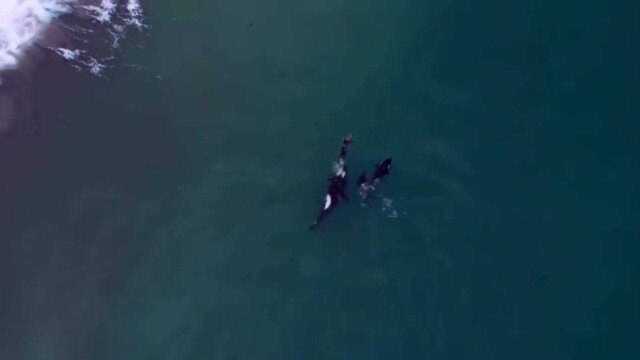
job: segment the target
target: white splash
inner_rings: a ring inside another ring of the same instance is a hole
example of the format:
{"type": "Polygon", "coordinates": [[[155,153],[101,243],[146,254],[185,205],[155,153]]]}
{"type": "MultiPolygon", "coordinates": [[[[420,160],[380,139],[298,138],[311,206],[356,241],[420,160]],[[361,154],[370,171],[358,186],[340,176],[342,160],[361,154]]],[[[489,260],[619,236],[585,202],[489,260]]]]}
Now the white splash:
{"type": "Polygon", "coordinates": [[[64,48],[57,48],[52,50],[54,50],[54,51],[67,60],[75,60],[80,56],[81,52],[79,49],[72,50],[64,48]]]}
{"type": "Polygon", "coordinates": [[[0,0],[0,70],[15,68],[18,64],[22,55],[27,48],[34,43],[39,35],[45,30],[52,20],[61,14],[71,11],[69,6],[70,0],[0,0]]]}
{"type": "Polygon", "coordinates": [[[144,28],[143,10],[139,0],[0,0],[0,71],[16,68],[28,49],[36,44],[43,48],[49,49],[79,69],[85,69],[91,74],[100,75],[106,66],[105,63],[113,58],[111,49],[118,47],[130,27],[139,30],[144,28]],[[64,48],[61,43],[43,43],[42,38],[49,28],[56,23],[68,33],[64,48]],[[63,14],[71,14],[64,22],[59,16],[63,14]],[[69,44],[77,49],[69,49],[69,44]]]}
{"type": "Polygon", "coordinates": [[[93,75],[100,76],[104,70],[107,66],[94,57],[90,56],[87,51],[76,49],[73,50],[65,48],[60,47],[58,48],[49,48],[54,52],[62,57],[78,70],[86,69],[93,75]]]}
{"type": "Polygon", "coordinates": [[[385,213],[388,218],[394,218],[394,219],[399,217],[399,213],[398,212],[395,208],[393,203],[393,199],[384,197],[382,199],[382,209],[383,213],[385,213]]]}
{"type": "Polygon", "coordinates": [[[84,64],[89,70],[91,74],[96,75],[100,75],[106,66],[98,61],[98,60],[92,57],[89,57],[89,58],[84,64]]]}
{"type": "Polygon", "coordinates": [[[142,21],[143,17],[143,13],[142,8],[138,0],[128,0],[127,6],[128,16],[126,20],[127,23],[136,27],[139,29],[144,26],[142,21]]]}
{"type": "Polygon", "coordinates": [[[99,6],[93,5],[82,6],[87,10],[92,14],[93,14],[93,18],[102,23],[106,23],[110,22],[114,13],[116,9],[116,4],[111,0],[102,0],[99,6]]]}

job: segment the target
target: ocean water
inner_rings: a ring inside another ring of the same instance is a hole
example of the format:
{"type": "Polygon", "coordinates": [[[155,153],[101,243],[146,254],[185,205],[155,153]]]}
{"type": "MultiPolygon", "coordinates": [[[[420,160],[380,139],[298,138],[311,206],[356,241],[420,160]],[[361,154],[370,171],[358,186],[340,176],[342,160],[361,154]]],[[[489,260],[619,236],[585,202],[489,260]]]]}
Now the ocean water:
{"type": "Polygon", "coordinates": [[[64,41],[54,37],[55,48],[31,58],[25,71],[6,75],[0,91],[0,140],[0,324],[0,359],[634,359],[639,355],[634,340],[640,318],[639,215],[638,37],[640,8],[633,3],[522,1],[514,3],[447,0],[184,1],[141,1],[144,13],[113,49],[113,24],[126,24],[124,1],[115,21],[105,23],[70,12],[53,20],[100,32],[83,42],[83,35],[64,41]],[[344,134],[355,137],[347,162],[351,171],[351,201],[336,209],[315,232],[307,230],[321,205],[327,178],[344,134]],[[394,169],[366,204],[357,199],[354,176],[388,155],[394,157],[394,169]],[[80,58],[62,58],[73,44],[88,44],[80,58]],[[89,56],[105,66],[97,75],[86,63],[89,56]]]}

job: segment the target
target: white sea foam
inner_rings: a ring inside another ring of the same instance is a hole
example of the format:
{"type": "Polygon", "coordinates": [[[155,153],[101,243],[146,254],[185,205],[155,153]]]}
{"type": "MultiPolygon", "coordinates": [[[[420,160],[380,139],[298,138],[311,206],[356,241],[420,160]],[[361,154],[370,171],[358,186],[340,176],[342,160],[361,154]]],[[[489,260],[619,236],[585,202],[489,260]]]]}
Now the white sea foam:
{"type": "Polygon", "coordinates": [[[91,74],[98,76],[102,74],[102,72],[106,66],[106,65],[103,64],[97,61],[96,59],[92,58],[92,61],[87,64],[87,66],[91,74]]]}
{"type": "Polygon", "coordinates": [[[111,21],[112,17],[116,10],[116,5],[113,0],[102,0],[99,5],[87,5],[82,7],[90,12],[94,19],[102,23],[107,23],[111,21]]]}
{"type": "Polygon", "coordinates": [[[382,199],[382,209],[383,213],[385,213],[388,218],[394,218],[394,219],[399,217],[399,214],[394,205],[394,203],[393,199],[384,197],[382,199]]]}
{"type": "Polygon", "coordinates": [[[68,60],[73,60],[77,59],[80,55],[81,51],[77,49],[73,50],[68,49],[64,48],[57,48],[53,50],[64,58],[68,60]]]}
{"type": "Polygon", "coordinates": [[[63,13],[70,11],[70,0],[0,0],[0,70],[13,68],[17,66],[23,53],[37,38],[47,27],[53,19],[63,13]]]}
{"type": "Polygon", "coordinates": [[[103,71],[107,66],[99,61],[99,60],[91,56],[85,51],[77,49],[72,50],[70,49],[60,47],[58,48],[52,48],[53,51],[71,63],[75,68],[79,70],[86,69],[92,74],[97,76],[101,75],[103,71]]]}
{"type": "Polygon", "coordinates": [[[143,10],[139,0],[0,0],[0,71],[14,68],[18,66],[26,51],[35,44],[40,42],[41,47],[50,49],[77,68],[85,69],[98,76],[106,66],[105,62],[112,58],[111,48],[117,48],[129,28],[144,29],[143,10]],[[68,41],[43,44],[40,40],[50,27],[55,24],[68,33],[68,41]],[[71,14],[64,23],[58,18],[63,14],[71,14]],[[72,20],[91,19],[90,23],[79,21],[72,20]],[[76,49],[67,48],[70,42],[76,49]],[[61,48],[62,43],[68,44],[61,48]]]}
{"type": "Polygon", "coordinates": [[[138,0],[128,0],[127,6],[128,16],[126,20],[128,24],[132,25],[138,28],[143,28],[143,11],[141,6],[138,0]]]}

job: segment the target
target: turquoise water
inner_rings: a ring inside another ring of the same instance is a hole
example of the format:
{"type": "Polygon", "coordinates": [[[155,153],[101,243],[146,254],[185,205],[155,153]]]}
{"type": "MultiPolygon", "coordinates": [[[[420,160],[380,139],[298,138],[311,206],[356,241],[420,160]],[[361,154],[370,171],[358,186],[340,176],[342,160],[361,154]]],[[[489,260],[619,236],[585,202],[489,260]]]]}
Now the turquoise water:
{"type": "Polygon", "coordinates": [[[50,78],[70,77],[73,98],[57,99],[45,88],[36,92],[41,121],[16,140],[7,140],[1,160],[8,179],[2,190],[3,287],[0,317],[7,326],[0,336],[0,357],[10,359],[534,359],[635,358],[633,339],[640,315],[638,255],[638,129],[637,6],[529,1],[512,4],[475,3],[468,1],[192,1],[147,3],[149,30],[145,36],[130,42],[119,65],[103,80],[68,72],[50,78]],[[307,230],[321,204],[327,176],[344,134],[355,135],[348,162],[353,175],[392,155],[395,169],[370,202],[361,205],[352,190],[352,201],[331,214],[316,233],[307,230]]]}

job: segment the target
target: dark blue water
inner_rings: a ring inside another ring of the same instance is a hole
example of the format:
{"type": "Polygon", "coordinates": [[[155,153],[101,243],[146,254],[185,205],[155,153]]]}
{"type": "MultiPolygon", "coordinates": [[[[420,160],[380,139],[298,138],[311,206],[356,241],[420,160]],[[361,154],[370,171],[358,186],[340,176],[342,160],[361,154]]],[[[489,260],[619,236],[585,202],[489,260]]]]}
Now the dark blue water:
{"type": "Polygon", "coordinates": [[[3,240],[0,355],[8,359],[564,359],[636,358],[635,336],[640,317],[638,164],[638,5],[632,4],[532,1],[509,3],[458,1],[212,1],[156,2],[147,5],[151,27],[141,47],[130,45],[121,64],[103,80],[70,73],[72,97],[53,96],[46,86],[36,92],[38,119],[4,142],[0,236],[3,240]],[[353,174],[372,167],[381,157],[394,156],[394,170],[367,204],[361,204],[352,187],[352,201],[337,209],[315,233],[307,230],[321,203],[325,181],[344,134],[355,136],[348,163],[353,174]]]}

